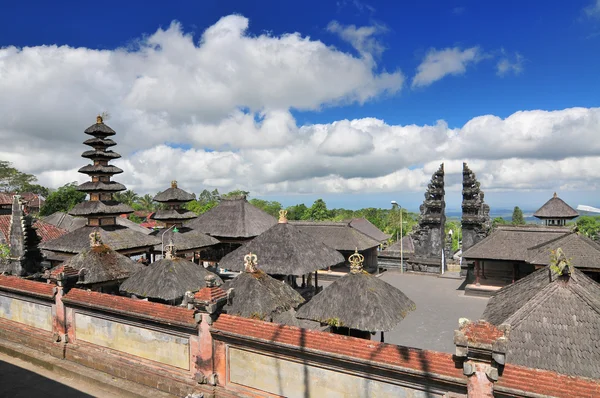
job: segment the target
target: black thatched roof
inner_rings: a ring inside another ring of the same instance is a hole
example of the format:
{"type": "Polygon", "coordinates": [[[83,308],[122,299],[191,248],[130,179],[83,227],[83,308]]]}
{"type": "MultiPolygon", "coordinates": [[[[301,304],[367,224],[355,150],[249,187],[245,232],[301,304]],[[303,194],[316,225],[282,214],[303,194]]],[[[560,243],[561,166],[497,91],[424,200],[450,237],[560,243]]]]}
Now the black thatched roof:
{"type": "Polygon", "coordinates": [[[114,130],[105,124],[104,124],[101,116],[97,116],[97,123],[92,125],[85,130],[85,133],[90,135],[97,136],[111,136],[116,134],[114,130]]]}
{"type": "Polygon", "coordinates": [[[549,200],[539,209],[533,214],[535,218],[536,217],[542,219],[571,219],[575,218],[579,216],[578,212],[567,204],[554,193],[554,197],[549,200]]]}
{"type": "Polygon", "coordinates": [[[118,174],[124,171],[118,167],[110,165],[109,166],[97,165],[93,165],[89,164],[82,167],[77,172],[90,175],[95,174],[118,174]]]}
{"type": "Polygon", "coordinates": [[[134,210],[129,206],[116,201],[85,201],[78,204],[72,209],[70,210],[69,214],[73,216],[84,216],[100,214],[128,214],[133,212],[134,210]]]}
{"type": "Polygon", "coordinates": [[[403,292],[382,280],[362,270],[362,259],[358,260],[356,252],[350,259],[352,265],[350,273],[338,279],[314,297],[297,311],[296,317],[304,319],[308,319],[335,326],[372,332],[381,331],[388,331],[394,328],[408,313],[416,308],[415,303],[406,296],[403,292]]]}
{"type": "Polygon", "coordinates": [[[164,220],[188,220],[198,217],[194,212],[189,211],[185,209],[169,209],[167,210],[158,210],[150,216],[150,219],[159,220],[159,221],[164,220]]]}
{"type": "Polygon", "coordinates": [[[56,212],[48,216],[42,218],[42,220],[46,222],[55,226],[71,232],[84,226],[87,224],[87,219],[79,217],[75,217],[63,212],[56,212]]]}
{"type": "Polygon", "coordinates": [[[108,151],[92,150],[88,150],[83,152],[81,156],[85,158],[94,159],[117,159],[121,157],[121,155],[117,153],[110,150],[108,151]]]}
{"type": "Polygon", "coordinates": [[[549,267],[545,267],[512,284],[500,289],[489,301],[482,318],[496,325],[510,324],[506,362],[532,368],[544,369],[574,376],[597,378],[600,373],[600,345],[597,340],[600,333],[600,286],[577,269],[571,269],[571,275],[560,276],[549,267]]]}
{"type": "Polygon", "coordinates": [[[120,226],[125,227],[131,230],[136,231],[145,235],[149,235],[152,234],[153,230],[142,226],[141,225],[134,222],[125,217],[120,216],[122,217],[116,217],[116,224],[120,226]]]}
{"type": "Polygon", "coordinates": [[[77,188],[77,190],[87,192],[114,192],[123,191],[127,189],[123,184],[113,181],[108,182],[87,182],[80,184],[77,188]]]}
{"type": "Polygon", "coordinates": [[[379,242],[385,242],[392,236],[385,233],[365,218],[353,218],[349,223],[350,226],[358,230],[364,234],[379,242]]]}
{"type": "Polygon", "coordinates": [[[257,237],[225,256],[219,263],[220,267],[234,271],[244,271],[243,260],[245,255],[250,252],[256,254],[260,260],[260,269],[269,274],[292,275],[302,275],[339,264],[344,262],[344,257],[337,251],[327,246],[320,241],[307,234],[302,232],[296,227],[287,223],[278,223],[257,237]]]}
{"type": "Polygon", "coordinates": [[[187,223],[188,227],[195,229],[209,235],[221,238],[251,238],[261,234],[278,222],[275,218],[262,210],[250,204],[244,197],[238,198],[222,198],[220,204],[187,223]]]}
{"type": "Polygon", "coordinates": [[[570,232],[569,228],[551,227],[507,226],[498,226],[490,235],[464,252],[462,256],[466,259],[488,259],[518,261],[526,261],[528,254],[528,249],[544,243],[564,236],[570,232]]]}
{"type": "MultiPolygon", "coordinates": [[[[185,251],[202,248],[214,245],[219,244],[218,240],[212,237],[190,228],[183,226],[185,227],[178,227],[178,232],[173,232],[173,229],[166,231],[158,229],[160,230],[151,231],[152,235],[165,242],[172,242],[175,247],[176,251],[185,251]]],[[[154,251],[158,252],[162,250],[162,242],[154,246],[154,251]]]]}
{"type": "Polygon", "coordinates": [[[116,142],[115,141],[111,139],[95,138],[90,138],[83,142],[83,144],[95,147],[95,146],[102,147],[108,147],[115,146],[116,142]]]}
{"type": "Polygon", "coordinates": [[[578,233],[572,232],[552,240],[530,248],[527,251],[527,256],[526,261],[531,264],[540,265],[550,265],[550,255],[551,251],[561,248],[565,253],[569,253],[571,264],[577,268],[596,269],[600,269],[600,245],[592,240],[578,233]]]}
{"type": "Polygon", "coordinates": [[[189,193],[177,187],[177,181],[171,181],[171,187],[164,191],[159,193],[154,197],[154,201],[161,202],[187,202],[191,201],[195,199],[195,195],[193,193],[189,193]]]}
{"type": "Polygon", "coordinates": [[[121,284],[120,291],[125,293],[147,298],[158,299],[168,301],[181,299],[187,291],[195,292],[204,287],[206,283],[204,278],[209,275],[214,275],[218,285],[222,284],[222,280],[216,275],[208,271],[202,266],[181,258],[165,258],[151,264],[133,275],[121,284]]]}
{"type": "Polygon", "coordinates": [[[353,251],[357,248],[361,251],[379,246],[380,242],[351,227],[348,222],[328,222],[306,221],[290,221],[290,224],[298,228],[303,232],[322,242],[326,245],[334,249],[342,251],[353,251]]]}
{"type": "Polygon", "coordinates": [[[102,242],[116,251],[152,247],[157,244],[161,243],[160,239],[119,225],[102,227],[85,226],[73,231],[58,238],[40,244],[40,248],[51,251],[69,253],[80,253],[89,247],[89,235],[96,230],[99,232],[102,242]]]}
{"type": "Polygon", "coordinates": [[[127,257],[118,253],[107,246],[101,245],[89,247],[78,254],[70,258],[63,264],[58,267],[69,267],[80,272],[77,284],[88,285],[113,281],[118,281],[126,278],[143,268],[143,265],[139,264],[127,257]]]}

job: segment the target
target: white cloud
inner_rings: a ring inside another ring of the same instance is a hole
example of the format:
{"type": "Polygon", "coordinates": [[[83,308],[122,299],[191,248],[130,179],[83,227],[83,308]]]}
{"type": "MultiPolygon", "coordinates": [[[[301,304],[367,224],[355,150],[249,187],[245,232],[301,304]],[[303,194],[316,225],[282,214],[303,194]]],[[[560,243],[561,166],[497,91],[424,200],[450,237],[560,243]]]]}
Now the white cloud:
{"type": "Polygon", "coordinates": [[[374,36],[381,34],[387,31],[386,27],[382,25],[376,24],[369,26],[356,27],[355,25],[349,25],[345,26],[336,21],[332,21],[327,25],[327,30],[338,35],[343,40],[351,44],[358,52],[362,57],[374,63],[374,59],[378,58],[384,52],[384,47],[374,36]]]}
{"type": "Polygon", "coordinates": [[[412,83],[412,87],[420,87],[427,86],[439,80],[448,75],[457,75],[464,74],[468,65],[479,62],[484,57],[479,47],[473,47],[462,50],[458,47],[442,49],[441,50],[431,49],[427,54],[422,62],[417,68],[417,73],[413,79],[412,83]]]}
{"type": "Polygon", "coordinates": [[[514,54],[514,57],[509,57],[502,49],[502,58],[498,62],[496,66],[497,70],[497,74],[500,76],[504,76],[508,74],[512,73],[516,75],[522,73],[523,69],[524,58],[521,54],[517,53],[514,54]]]}
{"type": "Polygon", "coordinates": [[[584,12],[590,17],[600,17],[600,0],[595,0],[590,4],[584,8],[584,12]]]}

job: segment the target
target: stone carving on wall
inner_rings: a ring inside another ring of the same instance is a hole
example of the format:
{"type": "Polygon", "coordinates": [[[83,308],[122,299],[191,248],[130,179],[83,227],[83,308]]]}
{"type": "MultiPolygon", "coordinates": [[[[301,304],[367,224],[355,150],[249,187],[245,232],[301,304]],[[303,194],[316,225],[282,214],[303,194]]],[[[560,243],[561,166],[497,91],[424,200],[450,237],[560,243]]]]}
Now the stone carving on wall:
{"type": "Polygon", "coordinates": [[[463,188],[462,192],[463,196],[462,207],[462,250],[465,251],[488,236],[491,225],[489,213],[491,208],[484,202],[484,193],[480,188],[480,183],[477,181],[475,173],[470,170],[466,163],[463,163],[463,188]]]}

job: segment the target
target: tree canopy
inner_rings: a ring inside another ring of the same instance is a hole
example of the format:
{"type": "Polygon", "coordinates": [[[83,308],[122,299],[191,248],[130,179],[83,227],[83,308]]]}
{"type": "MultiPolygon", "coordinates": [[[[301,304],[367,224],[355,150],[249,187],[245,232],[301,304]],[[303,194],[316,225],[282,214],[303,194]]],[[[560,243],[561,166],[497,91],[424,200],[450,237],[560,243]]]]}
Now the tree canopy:
{"type": "Polygon", "coordinates": [[[512,224],[515,225],[525,225],[526,223],[524,219],[523,213],[521,209],[517,206],[515,206],[512,216],[512,224]]]}
{"type": "Polygon", "coordinates": [[[45,216],[50,215],[58,211],[67,212],[71,210],[77,204],[84,201],[86,197],[86,193],[77,190],[78,182],[72,182],[67,184],[66,184],[48,195],[44,204],[40,210],[40,216],[45,216]]]}
{"type": "Polygon", "coordinates": [[[13,167],[11,162],[0,160],[0,191],[5,192],[12,192],[16,193],[31,192],[44,196],[48,196],[49,192],[48,188],[42,186],[36,183],[38,179],[34,175],[22,172],[13,167]]]}
{"type": "Polygon", "coordinates": [[[596,240],[600,239],[600,216],[580,216],[575,222],[578,232],[592,239],[596,240]]]}

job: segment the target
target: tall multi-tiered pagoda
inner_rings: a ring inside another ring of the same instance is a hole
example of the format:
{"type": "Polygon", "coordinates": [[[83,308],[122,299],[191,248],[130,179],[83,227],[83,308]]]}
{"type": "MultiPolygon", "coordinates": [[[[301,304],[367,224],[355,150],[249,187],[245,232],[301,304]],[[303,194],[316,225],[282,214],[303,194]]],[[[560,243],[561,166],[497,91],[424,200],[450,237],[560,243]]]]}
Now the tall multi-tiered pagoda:
{"type": "Polygon", "coordinates": [[[110,138],[116,132],[104,123],[102,117],[98,116],[95,124],[86,129],[85,133],[94,137],[85,141],[84,145],[88,145],[93,148],[84,152],[81,156],[92,160],[93,164],[89,164],[81,168],[79,172],[91,176],[91,181],[79,185],[78,190],[85,192],[89,195],[89,199],[75,206],[68,214],[87,218],[86,225],[56,239],[43,243],[40,247],[50,253],[48,258],[56,262],[89,248],[89,234],[96,230],[105,244],[119,253],[131,255],[149,253],[154,245],[158,243],[157,238],[119,224],[116,219],[122,214],[132,213],[133,209],[129,206],[116,201],[113,197],[114,193],[126,190],[125,186],[115,181],[111,181],[112,176],[124,172],[120,168],[108,164],[110,160],[120,158],[120,154],[106,149],[117,144],[110,138]]]}
{"type": "Polygon", "coordinates": [[[154,201],[161,203],[164,209],[157,210],[150,218],[161,222],[165,224],[165,228],[153,232],[152,235],[156,236],[161,238],[161,244],[154,247],[154,254],[162,253],[164,248],[163,246],[164,242],[172,242],[175,248],[180,255],[194,252],[200,252],[200,249],[210,246],[218,244],[218,240],[201,232],[183,225],[184,222],[196,218],[196,214],[182,207],[185,204],[195,199],[195,195],[178,188],[177,181],[171,181],[171,188],[159,193],[154,197],[154,201]]]}

